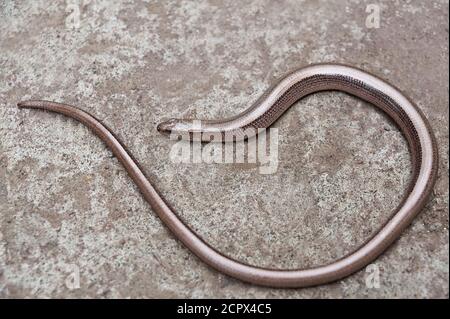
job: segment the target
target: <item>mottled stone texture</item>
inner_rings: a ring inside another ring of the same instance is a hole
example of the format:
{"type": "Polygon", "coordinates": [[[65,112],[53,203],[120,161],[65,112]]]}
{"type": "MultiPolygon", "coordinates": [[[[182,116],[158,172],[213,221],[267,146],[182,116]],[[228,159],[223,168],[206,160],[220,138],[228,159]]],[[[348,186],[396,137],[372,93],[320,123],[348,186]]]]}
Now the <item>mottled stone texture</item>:
{"type": "Polygon", "coordinates": [[[333,297],[416,298],[449,297],[448,203],[448,1],[160,1],[3,1],[0,7],[0,297],[222,297],[329,298],[333,297]],[[321,265],[351,252],[388,220],[401,197],[410,177],[410,160],[406,141],[392,121],[372,106],[346,94],[331,92],[316,94],[299,101],[275,124],[280,135],[278,172],[262,176],[255,165],[235,164],[173,164],[168,157],[173,142],[157,133],[155,124],[170,117],[219,118],[234,115],[250,105],[274,80],[292,69],[316,62],[338,62],[358,66],[391,81],[413,99],[429,118],[440,147],[440,176],[430,202],[401,238],[375,262],[380,272],[380,288],[366,286],[366,269],[338,282],[308,289],[269,289],[246,284],[227,277],[207,267],[180,244],[161,223],[110,151],[87,128],[62,116],[36,111],[19,111],[15,105],[19,100],[35,98],[71,103],[97,116],[121,138],[184,221],[221,252],[253,265],[287,268],[321,265]],[[381,7],[380,29],[366,28],[366,6],[373,2],[381,7]],[[76,3],[81,15],[78,29],[70,17],[76,3]],[[79,269],[80,287],[75,290],[71,280],[79,269]]]}

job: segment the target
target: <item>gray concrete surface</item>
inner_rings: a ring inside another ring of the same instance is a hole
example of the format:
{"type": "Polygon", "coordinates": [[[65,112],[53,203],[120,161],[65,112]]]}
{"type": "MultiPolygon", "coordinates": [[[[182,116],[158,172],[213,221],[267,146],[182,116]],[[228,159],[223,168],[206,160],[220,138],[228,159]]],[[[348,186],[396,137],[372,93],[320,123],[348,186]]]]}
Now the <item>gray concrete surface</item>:
{"type": "Polygon", "coordinates": [[[0,6],[0,297],[124,297],[201,297],[338,298],[344,297],[403,298],[444,298],[449,293],[448,193],[448,1],[248,1],[242,2],[202,1],[5,1],[0,6]],[[407,143],[393,123],[370,105],[344,94],[330,92],[313,95],[300,101],[276,123],[280,136],[278,172],[271,175],[259,175],[256,165],[234,164],[173,164],[168,157],[173,142],[158,134],[155,124],[170,117],[191,116],[213,118],[233,115],[249,106],[276,78],[295,68],[317,62],[339,62],[361,67],[386,79],[403,90],[421,107],[433,126],[440,148],[440,173],[434,193],[427,207],[394,245],[374,263],[379,271],[380,287],[370,285],[370,271],[363,270],[339,282],[307,289],[268,289],[245,284],[211,270],[190,253],[162,225],[112,154],[87,128],[64,117],[37,111],[20,111],[14,106],[20,100],[34,98],[60,101],[79,106],[103,120],[122,139],[184,221],[221,252],[254,265],[287,268],[321,265],[352,251],[387,220],[398,202],[411,174],[407,143]],[[366,28],[366,6],[373,2],[381,7],[380,28],[366,28]],[[80,24],[76,26],[76,7],[80,13],[80,24]]]}

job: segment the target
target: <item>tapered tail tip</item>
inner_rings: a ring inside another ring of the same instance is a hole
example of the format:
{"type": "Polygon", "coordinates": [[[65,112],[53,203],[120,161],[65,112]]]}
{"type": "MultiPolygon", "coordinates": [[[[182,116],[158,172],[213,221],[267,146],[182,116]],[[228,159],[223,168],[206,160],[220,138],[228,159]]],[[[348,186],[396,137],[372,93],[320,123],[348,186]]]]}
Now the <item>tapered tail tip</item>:
{"type": "Polygon", "coordinates": [[[17,107],[20,108],[35,108],[42,104],[43,101],[35,100],[27,100],[25,101],[21,101],[17,103],[17,107]]]}
{"type": "Polygon", "coordinates": [[[54,103],[52,102],[51,102],[43,100],[28,100],[24,101],[21,101],[17,103],[17,107],[19,108],[38,109],[48,109],[50,104],[54,103]]]}

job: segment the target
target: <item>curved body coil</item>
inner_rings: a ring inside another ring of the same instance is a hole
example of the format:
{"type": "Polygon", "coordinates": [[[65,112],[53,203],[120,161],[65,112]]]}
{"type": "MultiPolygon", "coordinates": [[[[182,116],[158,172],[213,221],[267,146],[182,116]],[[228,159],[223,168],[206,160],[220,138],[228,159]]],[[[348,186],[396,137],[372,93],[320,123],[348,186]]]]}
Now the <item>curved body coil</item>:
{"type": "Polygon", "coordinates": [[[17,105],[22,108],[42,109],[62,114],[77,120],[87,126],[107,145],[122,164],[145,198],[162,221],[187,248],[207,264],[223,273],[241,280],[259,285],[275,287],[302,287],[321,284],[337,280],[353,273],[371,262],[399,237],[401,233],[421,210],[433,188],[437,173],[438,156],[436,142],[427,120],[418,108],[397,89],[379,78],[356,68],[335,64],[318,64],[299,69],[289,74],[272,87],[248,109],[235,117],[223,120],[203,121],[201,128],[194,127],[191,120],[183,120],[173,119],[158,125],[158,130],[164,133],[186,134],[190,140],[197,134],[202,141],[211,141],[210,135],[219,133],[226,138],[230,134],[237,140],[251,137],[244,133],[246,128],[264,128],[269,126],[281,116],[290,106],[303,97],[314,92],[329,90],[342,91],[358,97],[380,108],[392,118],[402,131],[408,142],[412,158],[413,171],[411,181],[403,199],[388,222],[362,245],[350,254],[328,264],[307,269],[282,270],[262,268],[246,264],[225,256],[209,245],[183,222],[155,189],[125,148],[108,129],[92,116],[81,110],[65,104],[37,100],[21,102],[17,105]]]}

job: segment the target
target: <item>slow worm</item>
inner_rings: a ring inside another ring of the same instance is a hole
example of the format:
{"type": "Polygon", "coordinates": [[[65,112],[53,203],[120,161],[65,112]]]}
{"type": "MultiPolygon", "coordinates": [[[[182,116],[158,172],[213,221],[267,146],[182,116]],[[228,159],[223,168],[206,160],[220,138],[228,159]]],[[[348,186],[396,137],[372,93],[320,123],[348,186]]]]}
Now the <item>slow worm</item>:
{"type": "Polygon", "coordinates": [[[436,180],[438,163],[437,145],[427,120],[419,109],[397,89],[379,78],[361,70],[349,66],[334,64],[318,64],[299,69],[289,74],[272,87],[251,107],[235,117],[219,121],[203,121],[201,129],[194,127],[191,120],[177,120],[173,119],[158,125],[158,130],[165,133],[186,134],[192,140],[197,132],[202,140],[209,140],[209,136],[218,132],[224,136],[231,132],[236,134],[238,139],[250,137],[238,135],[246,128],[266,128],[279,118],[290,106],[303,97],[314,92],[329,90],[342,91],[360,98],[377,106],[392,118],[406,137],[412,157],[412,179],[404,197],[392,216],[374,235],[352,253],[328,264],[307,269],[281,270],[263,268],[246,264],[225,256],[209,245],[183,222],[155,189],[125,148],[106,127],[88,113],[72,106],[58,103],[38,100],[25,101],[18,104],[19,108],[41,109],[62,114],[79,121],[90,128],[111,150],[121,163],[140,190],[147,201],[162,221],[182,243],[205,263],[223,273],[249,283],[274,287],[302,287],[323,284],[343,278],[359,270],[374,260],[391,244],[395,241],[424,206],[436,180]]]}

